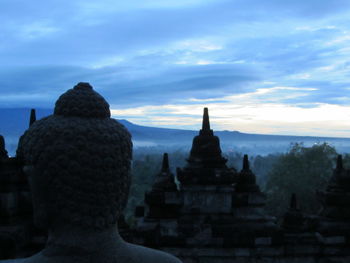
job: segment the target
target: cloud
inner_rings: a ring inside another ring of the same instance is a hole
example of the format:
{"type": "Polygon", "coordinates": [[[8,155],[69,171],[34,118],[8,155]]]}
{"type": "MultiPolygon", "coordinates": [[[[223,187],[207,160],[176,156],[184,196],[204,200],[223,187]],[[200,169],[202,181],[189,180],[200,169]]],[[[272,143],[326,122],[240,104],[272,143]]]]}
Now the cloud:
{"type": "MultiPolygon", "coordinates": [[[[335,10],[343,11],[348,4],[344,1],[340,1],[342,5],[338,5],[333,1],[304,2],[300,1],[283,1],[283,6],[276,1],[260,3],[263,1],[193,1],[190,5],[178,4],[182,8],[174,7],[175,1],[167,1],[162,4],[158,1],[146,1],[146,4],[140,4],[133,1],[127,4],[119,4],[109,1],[103,1],[98,3],[90,1],[57,1],[39,2],[35,5],[20,1],[10,4],[2,11],[4,29],[8,28],[7,37],[3,39],[5,44],[9,49],[0,55],[15,64],[13,59],[18,53],[22,55],[31,52],[31,63],[49,63],[47,62],[64,63],[78,65],[85,62],[91,63],[99,58],[131,52],[141,49],[148,49],[155,46],[160,47],[173,42],[180,42],[190,38],[201,38],[212,35],[224,35],[224,38],[248,35],[265,34],[278,25],[282,24],[281,28],[288,24],[285,14],[280,13],[284,10],[298,10],[302,13],[312,8],[316,14],[318,9],[333,15],[335,10]],[[16,36],[21,35],[23,38],[23,28],[29,25],[39,27],[36,31],[43,32],[49,30],[52,34],[44,39],[37,36],[31,43],[24,42],[16,36]],[[269,30],[253,30],[260,25],[270,26],[269,30]],[[17,48],[11,52],[11,47],[15,41],[17,48]],[[43,20],[47,25],[43,26],[43,20]]],[[[294,14],[286,16],[295,20],[294,14]]]]}
{"type": "MultiPolygon", "coordinates": [[[[312,0],[308,1],[252,0],[178,0],[113,1],[109,0],[99,1],[38,1],[34,3],[21,0],[15,0],[3,5],[0,11],[0,21],[2,28],[0,35],[0,55],[2,63],[0,70],[0,106],[52,107],[59,94],[81,81],[88,81],[109,101],[113,108],[123,110],[155,107],[164,110],[161,105],[172,105],[193,111],[208,103],[229,112],[240,107],[250,112],[250,107],[254,110],[269,113],[270,108],[283,112],[283,107],[289,112],[317,112],[322,115],[320,108],[338,106],[346,111],[350,103],[348,95],[350,69],[348,59],[350,52],[350,24],[349,19],[350,2],[346,0],[312,0]]],[[[180,125],[167,110],[168,116],[151,114],[165,125],[169,123],[180,125]]],[[[235,110],[243,115],[241,122],[251,124],[251,118],[259,123],[257,117],[235,110]]],[[[179,118],[190,125],[194,118],[177,112],[179,118]]],[[[260,125],[281,126],[272,121],[260,125]]],[[[148,118],[149,123],[155,123],[155,119],[148,118]]],[[[231,128],[230,120],[224,119],[231,128]]],[[[329,108],[331,112],[336,112],[335,108],[329,108]]],[[[289,124],[282,120],[290,128],[289,124]]]]}
{"type": "Polygon", "coordinates": [[[281,134],[290,134],[291,129],[295,135],[325,136],[348,137],[348,133],[350,129],[350,125],[347,120],[350,113],[350,106],[329,104],[325,103],[316,103],[310,104],[306,107],[281,103],[279,99],[288,92],[289,96],[301,97],[308,93],[314,92],[317,90],[289,87],[275,87],[271,89],[261,89],[254,92],[238,94],[221,98],[225,103],[213,101],[203,100],[201,104],[171,104],[155,106],[149,106],[125,109],[113,109],[112,114],[116,119],[126,118],[138,124],[151,126],[170,127],[176,126],[180,128],[193,129],[195,130],[200,128],[202,112],[204,107],[209,107],[211,123],[214,130],[237,130],[250,133],[281,134]],[[264,97],[269,95],[272,100],[267,101],[264,97]]]}
{"type": "MultiPolygon", "coordinates": [[[[81,67],[45,66],[14,68],[4,68],[0,69],[0,86],[2,89],[3,98],[0,102],[0,104],[5,103],[7,98],[7,103],[22,104],[26,104],[25,95],[36,93],[47,94],[44,99],[40,102],[40,106],[52,106],[57,97],[67,89],[72,88],[78,81],[86,81],[91,83],[96,89],[102,93],[111,104],[124,106],[129,105],[135,105],[133,106],[152,104],[157,105],[165,103],[183,101],[187,98],[193,98],[198,99],[218,97],[227,94],[235,93],[248,89],[249,84],[257,81],[259,77],[251,70],[243,66],[231,65],[203,65],[199,66],[174,66],[163,71],[158,70],[157,78],[152,77],[148,77],[148,70],[146,69],[115,67],[110,67],[94,69],[81,67]],[[129,77],[130,71],[135,71],[131,80],[129,77]],[[18,101],[15,95],[18,94],[18,101]]],[[[28,95],[28,106],[34,106],[32,103],[32,98],[28,95]]]]}

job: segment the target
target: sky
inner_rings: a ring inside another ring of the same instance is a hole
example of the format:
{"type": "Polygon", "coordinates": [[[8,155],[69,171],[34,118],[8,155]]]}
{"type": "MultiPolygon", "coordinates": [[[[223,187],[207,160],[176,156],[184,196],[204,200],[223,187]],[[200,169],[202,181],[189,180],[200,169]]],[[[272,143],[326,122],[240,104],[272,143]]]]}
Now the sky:
{"type": "Polygon", "coordinates": [[[53,108],[58,96],[79,82],[89,82],[110,104],[113,116],[118,119],[126,119],[134,123],[142,125],[196,130],[200,128],[203,107],[208,107],[212,128],[216,130],[236,130],[250,133],[350,137],[350,37],[350,0],[130,0],[126,1],[108,0],[38,0],[34,1],[18,0],[0,0],[0,108],[28,107],[43,108],[53,108]]]}

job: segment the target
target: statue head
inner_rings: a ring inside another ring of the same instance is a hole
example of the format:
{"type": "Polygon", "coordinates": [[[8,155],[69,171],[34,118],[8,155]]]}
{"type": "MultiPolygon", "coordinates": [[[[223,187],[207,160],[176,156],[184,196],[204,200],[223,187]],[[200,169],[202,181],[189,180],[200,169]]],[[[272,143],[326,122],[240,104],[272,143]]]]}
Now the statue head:
{"type": "Polygon", "coordinates": [[[62,94],[56,102],[54,114],[33,123],[20,139],[17,155],[24,163],[24,171],[28,176],[32,192],[34,211],[34,220],[37,225],[49,228],[56,225],[69,225],[89,229],[105,229],[116,223],[121,212],[126,205],[130,183],[130,166],[132,155],[132,147],[131,136],[125,127],[110,117],[109,104],[87,83],[78,83],[75,87],[62,94]]]}

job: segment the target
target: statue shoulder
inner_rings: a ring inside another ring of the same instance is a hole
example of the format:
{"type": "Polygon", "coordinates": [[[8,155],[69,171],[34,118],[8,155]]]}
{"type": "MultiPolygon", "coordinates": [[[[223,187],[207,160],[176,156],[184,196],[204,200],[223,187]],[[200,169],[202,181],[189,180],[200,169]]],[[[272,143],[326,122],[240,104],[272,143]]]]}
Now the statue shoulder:
{"type": "Polygon", "coordinates": [[[46,263],[48,262],[47,259],[42,257],[41,252],[38,253],[30,257],[25,258],[21,258],[8,260],[0,260],[0,263],[40,263],[46,263]]]}
{"type": "Polygon", "coordinates": [[[146,263],[150,262],[151,263],[155,262],[164,263],[182,263],[182,261],[170,254],[159,250],[148,248],[141,246],[133,244],[127,243],[128,250],[133,256],[133,260],[135,260],[135,262],[146,263]]]}
{"type": "Polygon", "coordinates": [[[4,260],[0,260],[0,263],[26,263],[28,262],[26,258],[22,258],[24,259],[14,259],[4,260]]]}

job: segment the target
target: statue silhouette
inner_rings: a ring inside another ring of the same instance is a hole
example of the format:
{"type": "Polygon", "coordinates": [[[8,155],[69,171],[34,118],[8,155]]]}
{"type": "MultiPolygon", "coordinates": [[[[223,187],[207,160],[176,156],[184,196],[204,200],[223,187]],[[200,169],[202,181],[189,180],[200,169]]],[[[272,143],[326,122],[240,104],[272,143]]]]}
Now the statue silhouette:
{"type": "Polygon", "coordinates": [[[126,204],[130,185],[130,167],[132,155],[132,145],[130,133],[115,120],[110,118],[109,105],[102,96],[95,92],[88,83],[78,83],[74,88],[61,95],[56,103],[53,115],[34,122],[20,139],[17,156],[24,164],[23,172],[27,175],[32,194],[34,214],[34,222],[37,226],[48,229],[48,239],[45,249],[29,258],[0,261],[1,262],[24,262],[28,263],[55,262],[74,263],[87,262],[91,263],[100,262],[108,263],[137,262],[164,262],[171,263],[182,262],[170,254],[125,242],[119,235],[117,227],[117,220],[126,204]]]}

